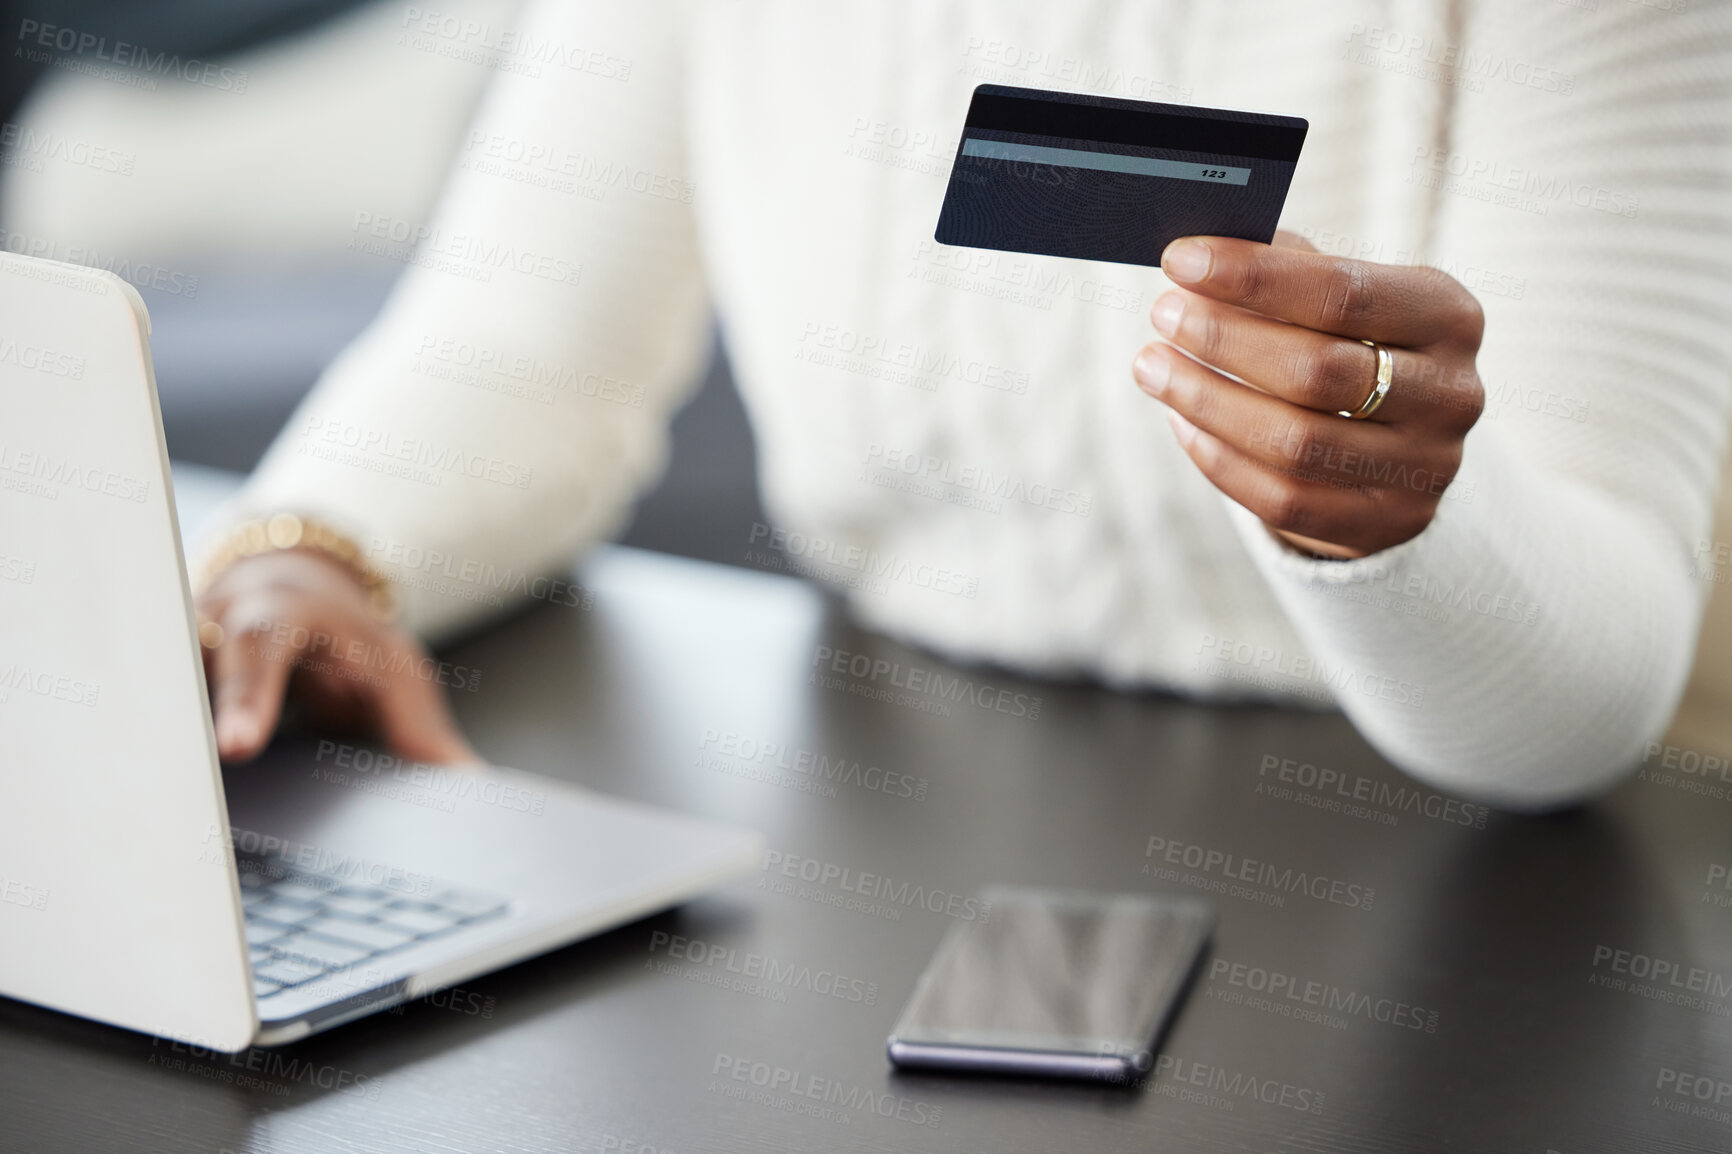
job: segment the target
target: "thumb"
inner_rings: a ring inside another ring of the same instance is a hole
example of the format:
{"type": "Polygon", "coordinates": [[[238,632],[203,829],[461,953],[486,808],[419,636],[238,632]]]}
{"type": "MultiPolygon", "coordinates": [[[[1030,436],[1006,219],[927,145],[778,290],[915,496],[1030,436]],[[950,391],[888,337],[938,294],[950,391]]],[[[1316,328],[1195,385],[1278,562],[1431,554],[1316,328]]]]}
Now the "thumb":
{"type": "Polygon", "coordinates": [[[401,755],[412,760],[443,765],[465,765],[480,767],[486,764],[459,730],[446,702],[435,684],[410,676],[395,678],[377,700],[378,728],[387,745],[401,755]]]}

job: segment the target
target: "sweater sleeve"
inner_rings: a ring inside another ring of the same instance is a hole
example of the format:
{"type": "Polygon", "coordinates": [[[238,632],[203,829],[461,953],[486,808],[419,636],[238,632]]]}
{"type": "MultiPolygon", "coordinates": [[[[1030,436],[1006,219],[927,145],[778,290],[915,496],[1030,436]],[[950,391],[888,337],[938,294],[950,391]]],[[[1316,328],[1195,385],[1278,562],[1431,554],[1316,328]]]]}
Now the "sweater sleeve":
{"type": "Polygon", "coordinates": [[[1514,809],[1563,805],[1608,788],[1634,768],[1643,744],[1665,728],[1685,686],[1706,593],[1692,570],[1713,509],[1732,372],[1732,19],[1722,4],[1684,6],[1477,4],[1453,46],[1459,80],[1448,142],[1415,158],[1412,176],[1432,190],[1434,230],[1426,257],[1477,290],[1488,320],[1478,364],[1489,402],[1433,524],[1411,542],[1354,562],[1315,562],[1283,548],[1250,513],[1234,508],[1242,536],[1350,720],[1390,760],[1434,786],[1514,809]]]}
{"type": "Polygon", "coordinates": [[[320,516],[355,536],[369,559],[395,580],[409,626],[428,636],[447,635],[528,596],[572,600],[570,587],[545,579],[580,546],[617,529],[639,489],[663,466],[668,416],[693,385],[707,346],[709,324],[681,131],[684,72],[674,37],[684,23],[672,0],[614,4],[537,0],[510,30],[411,17],[404,36],[453,59],[451,67],[489,63],[498,72],[464,140],[434,219],[426,223],[382,218],[359,206],[349,243],[358,258],[399,261],[405,269],[379,318],[329,369],[292,418],[228,513],[228,519],[288,510],[320,516]]]}

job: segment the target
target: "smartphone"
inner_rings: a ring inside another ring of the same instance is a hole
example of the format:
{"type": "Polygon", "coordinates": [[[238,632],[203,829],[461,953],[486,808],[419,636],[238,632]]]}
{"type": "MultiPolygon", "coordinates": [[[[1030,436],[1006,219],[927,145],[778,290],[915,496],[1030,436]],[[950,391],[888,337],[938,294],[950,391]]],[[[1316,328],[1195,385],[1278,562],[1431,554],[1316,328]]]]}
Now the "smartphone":
{"type": "Polygon", "coordinates": [[[889,1061],[903,1067],[1129,1082],[1150,1070],[1161,1035],[1173,1017],[1214,929],[1215,915],[1209,903],[1191,896],[1108,894],[1060,890],[993,887],[982,894],[985,917],[953,925],[919,981],[888,1042],[889,1061]]]}

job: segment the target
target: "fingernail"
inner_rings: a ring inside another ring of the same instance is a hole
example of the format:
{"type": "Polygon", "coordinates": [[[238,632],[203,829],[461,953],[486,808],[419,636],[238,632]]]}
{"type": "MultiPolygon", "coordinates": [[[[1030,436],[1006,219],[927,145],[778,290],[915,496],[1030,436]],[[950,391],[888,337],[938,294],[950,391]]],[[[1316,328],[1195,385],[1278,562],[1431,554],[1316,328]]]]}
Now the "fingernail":
{"type": "Polygon", "coordinates": [[[1184,298],[1180,293],[1174,292],[1163,295],[1154,305],[1151,311],[1152,323],[1159,332],[1169,337],[1175,334],[1185,306],[1184,298]]]}
{"type": "Polygon", "coordinates": [[[1170,378],[1171,365],[1167,354],[1158,349],[1150,348],[1143,351],[1134,362],[1133,372],[1142,388],[1149,393],[1157,397],[1164,395],[1170,378]]]}
{"type": "Polygon", "coordinates": [[[1182,445],[1189,447],[1193,441],[1198,431],[1196,427],[1184,417],[1174,410],[1168,414],[1169,423],[1182,445]]]}
{"type": "Polygon", "coordinates": [[[1172,280],[1187,283],[1194,283],[1207,277],[1212,265],[1212,252],[1207,245],[1195,240],[1181,239],[1168,246],[1163,255],[1162,266],[1172,280]]]}
{"type": "Polygon", "coordinates": [[[247,718],[233,714],[222,717],[218,727],[219,746],[229,749],[244,748],[252,743],[256,734],[256,726],[247,718]]]}

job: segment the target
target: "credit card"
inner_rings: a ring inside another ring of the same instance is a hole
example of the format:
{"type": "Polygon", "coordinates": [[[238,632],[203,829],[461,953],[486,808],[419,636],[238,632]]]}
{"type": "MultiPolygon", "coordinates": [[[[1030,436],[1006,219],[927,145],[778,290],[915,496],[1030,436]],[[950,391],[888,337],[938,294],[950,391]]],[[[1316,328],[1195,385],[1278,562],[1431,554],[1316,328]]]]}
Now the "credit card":
{"type": "Polygon", "coordinates": [[[1271,242],[1309,124],[1301,118],[983,84],[974,92],[935,233],[936,241],[949,245],[1155,266],[1168,243],[1184,235],[1217,235],[1271,242]]]}

